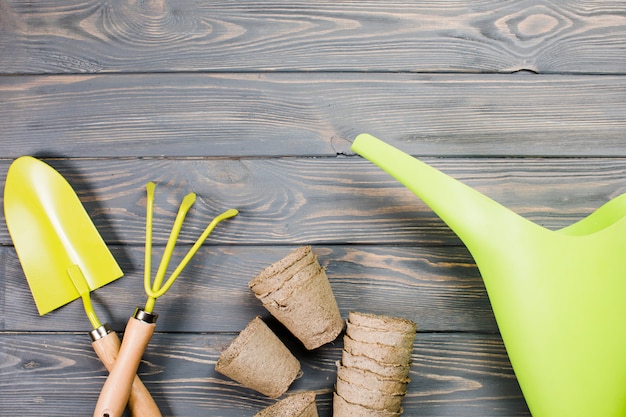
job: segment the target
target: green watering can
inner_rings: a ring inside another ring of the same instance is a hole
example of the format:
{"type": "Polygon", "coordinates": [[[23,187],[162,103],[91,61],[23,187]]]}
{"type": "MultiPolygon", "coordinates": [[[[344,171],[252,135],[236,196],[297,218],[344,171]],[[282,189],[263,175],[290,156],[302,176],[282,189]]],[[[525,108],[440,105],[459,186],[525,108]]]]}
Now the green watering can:
{"type": "Polygon", "coordinates": [[[401,151],[370,135],[362,134],[357,137],[351,149],[380,167],[422,199],[459,237],[469,249],[481,273],[510,361],[533,417],[555,417],[626,416],[626,194],[616,197],[582,220],[558,231],[549,230],[522,217],[466,185],[401,151]]]}

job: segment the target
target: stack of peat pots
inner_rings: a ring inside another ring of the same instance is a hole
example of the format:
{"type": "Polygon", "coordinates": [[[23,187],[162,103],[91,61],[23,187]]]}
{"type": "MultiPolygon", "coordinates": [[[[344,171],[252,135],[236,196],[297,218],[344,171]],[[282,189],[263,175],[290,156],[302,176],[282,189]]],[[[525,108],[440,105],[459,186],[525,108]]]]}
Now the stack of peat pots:
{"type": "Polygon", "coordinates": [[[341,362],[338,363],[336,390],[333,402],[334,417],[393,417],[402,415],[401,403],[407,391],[413,344],[416,334],[416,324],[410,320],[386,316],[354,312],[349,312],[341,362]]]}

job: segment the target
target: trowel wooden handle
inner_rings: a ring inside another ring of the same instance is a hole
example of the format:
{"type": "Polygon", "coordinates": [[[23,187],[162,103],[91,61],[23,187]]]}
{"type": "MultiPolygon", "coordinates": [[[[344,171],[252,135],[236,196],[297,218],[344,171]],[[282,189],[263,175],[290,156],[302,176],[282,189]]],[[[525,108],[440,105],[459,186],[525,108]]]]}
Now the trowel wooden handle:
{"type": "Polygon", "coordinates": [[[142,356],[153,334],[156,324],[138,319],[136,316],[129,318],[126,328],[118,356],[100,393],[93,416],[96,417],[121,417],[130,397],[131,387],[139,365],[142,356]]]}
{"type": "MultiPolygon", "coordinates": [[[[137,375],[135,375],[132,384],[128,405],[133,417],[163,417],[156,403],[147,389],[137,375]]],[[[113,331],[109,330],[101,334],[97,339],[92,342],[93,349],[107,369],[111,371],[117,358],[121,343],[118,335],[113,331]]]]}

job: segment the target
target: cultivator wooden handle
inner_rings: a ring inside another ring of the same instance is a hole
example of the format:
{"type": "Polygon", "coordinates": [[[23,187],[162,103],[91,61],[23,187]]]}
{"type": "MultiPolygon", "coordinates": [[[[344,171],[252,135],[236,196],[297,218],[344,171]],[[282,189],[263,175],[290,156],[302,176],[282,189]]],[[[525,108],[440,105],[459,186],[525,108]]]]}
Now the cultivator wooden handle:
{"type": "Polygon", "coordinates": [[[98,417],[121,417],[130,398],[131,390],[141,358],[154,332],[156,325],[156,315],[149,314],[138,308],[135,315],[129,319],[118,355],[100,394],[93,416],[98,417]]]}
{"type": "MultiPolygon", "coordinates": [[[[121,342],[116,332],[111,330],[106,324],[91,332],[93,341],[92,346],[97,355],[110,373],[112,371],[120,349],[121,342]]],[[[128,406],[133,417],[161,417],[162,415],[155,401],[145,386],[136,374],[132,382],[128,406]]]]}

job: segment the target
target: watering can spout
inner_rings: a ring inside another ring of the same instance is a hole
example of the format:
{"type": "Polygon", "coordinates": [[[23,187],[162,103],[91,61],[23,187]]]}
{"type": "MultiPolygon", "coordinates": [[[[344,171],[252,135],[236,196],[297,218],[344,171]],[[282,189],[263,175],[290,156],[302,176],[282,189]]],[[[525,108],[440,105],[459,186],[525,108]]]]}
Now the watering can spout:
{"type": "Polygon", "coordinates": [[[410,190],[430,207],[462,240],[475,257],[490,247],[499,248],[506,244],[505,240],[509,238],[512,227],[521,232],[534,227],[532,223],[481,193],[425,163],[369,134],[361,134],[354,141],[351,149],[380,167],[410,190]],[[500,226],[507,224],[506,229],[500,226]],[[503,230],[509,231],[505,234],[503,230]]]}

